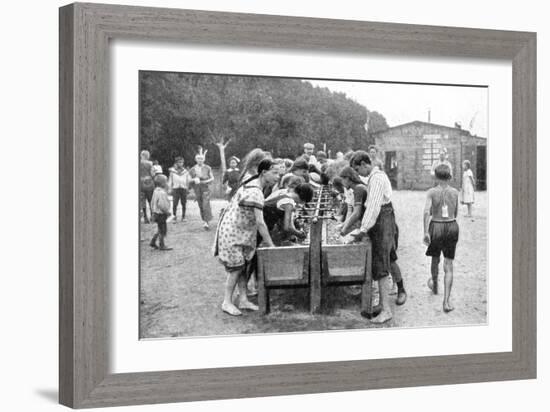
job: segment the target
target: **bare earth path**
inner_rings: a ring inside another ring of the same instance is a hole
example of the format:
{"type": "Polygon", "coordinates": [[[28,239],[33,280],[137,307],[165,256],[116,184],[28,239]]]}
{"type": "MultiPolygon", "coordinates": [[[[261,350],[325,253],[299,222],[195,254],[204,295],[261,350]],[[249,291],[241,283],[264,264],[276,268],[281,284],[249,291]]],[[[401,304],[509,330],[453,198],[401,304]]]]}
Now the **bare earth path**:
{"type": "MultiPolygon", "coordinates": [[[[187,222],[169,223],[167,243],[175,250],[164,252],[152,250],[148,245],[156,226],[141,224],[141,258],[140,331],[141,338],[159,338],[189,336],[226,335],[246,333],[281,332],[380,327],[371,324],[359,315],[359,299],[344,288],[333,289],[328,304],[328,313],[321,315],[309,315],[305,290],[276,292],[272,298],[272,313],[266,316],[247,311],[242,317],[232,317],[220,311],[225,275],[223,267],[210,253],[215,230],[206,231],[202,228],[196,202],[188,201],[187,222]]],[[[483,324],[487,318],[486,286],[487,218],[487,197],[485,192],[477,193],[473,220],[465,217],[465,208],[461,208],[459,214],[460,238],[456,252],[453,302],[456,310],[446,315],[442,310],[442,294],[434,297],[426,286],[429,275],[429,258],[425,256],[425,247],[422,243],[422,216],[425,192],[395,191],[393,200],[400,232],[398,256],[408,295],[406,305],[392,307],[395,317],[382,327],[415,327],[483,324]]],[[[212,201],[215,217],[226,202],[212,201]]],[[[441,268],[440,281],[442,287],[443,272],[441,268]]]]}

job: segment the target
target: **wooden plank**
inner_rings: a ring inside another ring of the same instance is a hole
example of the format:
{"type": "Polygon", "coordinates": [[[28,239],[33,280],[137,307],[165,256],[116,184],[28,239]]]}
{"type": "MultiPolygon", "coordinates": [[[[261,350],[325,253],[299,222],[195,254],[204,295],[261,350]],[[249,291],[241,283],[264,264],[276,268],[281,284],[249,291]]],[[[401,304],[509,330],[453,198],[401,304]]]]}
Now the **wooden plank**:
{"type": "Polygon", "coordinates": [[[349,277],[359,277],[364,279],[366,260],[366,256],[368,247],[366,243],[360,243],[362,244],[339,245],[327,245],[323,246],[323,251],[326,255],[328,279],[332,282],[337,282],[340,278],[343,282],[349,277]]]}
{"type": "Polygon", "coordinates": [[[536,65],[537,45],[536,35],[533,35],[513,60],[512,86],[513,92],[513,130],[514,148],[512,161],[513,197],[512,205],[513,221],[512,227],[513,249],[512,263],[513,271],[513,347],[519,358],[518,362],[524,374],[532,378],[536,378],[537,364],[537,292],[536,288],[537,278],[536,268],[537,264],[537,201],[536,197],[537,177],[536,151],[537,121],[536,99],[537,85],[536,65]]]}
{"type": "Polygon", "coordinates": [[[372,279],[372,246],[370,240],[367,245],[365,272],[365,281],[362,287],[361,300],[361,312],[363,313],[372,314],[372,294],[373,290],[372,279]]]}
{"type": "Polygon", "coordinates": [[[363,273],[362,275],[342,276],[334,277],[330,277],[330,276],[326,278],[326,284],[330,286],[360,284],[362,285],[365,281],[365,276],[363,273]]]}
{"type": "Polygon", "coordinates": [[[274,285],[278,282],[284,282],[288,281],[302,283],[307,282],[307,278],[304,275],[304,257],[308,250],[308,246],[292,246],[290,247],[266,248],[259,248],[257,252],[258,257],[262,256],[264,277],[266,285],[274,285]]]}
{"type": "Polygon", "coordinates": [[[264,269],[263,258],[264,260],[264,255],[260,253],[257,253],[257,264],[258,286],[258,303],[259,309],[262,314],[266,314],[269,313],[269,297],[267,288],[265,282],[264,269]]]}
{"type": "Polygon", "coordinates": [[[322,267],[321,262],[322,256],[321,254],[322,232],[323,223],[321,219],[316,222],[312,222],[310,229],[310,255],[309,268],[310,304],[310,313],[320,313],[322,309],[322,295],[321,279],[322,267]]]}
{"type": "Polygon", "coordinates": [[[266,281],[265,285],[266,285],[267,290],[272,289],[287,287],[306,287],[309,285],[309,281],[306,277],[305,279],[282,279],[271,281],[266,281]]]}
{"type": "Polygon", "coordinates": [[[60,134],[59,149],[59,221],[64,223],[59,225],[59,283],[60,287],[59,300],[59,403],[68,406],[74,406],[74,375],[75,371],[74,362],[74,296],[73,292],[74,244],[73,201],[74,193],[73,189],[74,171],[73,167],[74,127],[73,115],[74,103],[74,7],[70,5],[59,10],[59,59],[60,63],[59,86],[59,130],[60,134]]]}

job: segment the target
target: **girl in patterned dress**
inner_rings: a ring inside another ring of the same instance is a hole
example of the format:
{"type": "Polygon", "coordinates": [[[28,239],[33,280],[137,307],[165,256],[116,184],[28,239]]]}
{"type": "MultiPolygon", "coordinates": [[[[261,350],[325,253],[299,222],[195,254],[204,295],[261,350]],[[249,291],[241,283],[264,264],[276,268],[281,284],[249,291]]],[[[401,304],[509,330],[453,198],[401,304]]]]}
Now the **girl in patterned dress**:
{"type": "Polygon", "coordinates": [[[271,159],[264,159],[259,163],[256,175],[244,180],[221,217],[217,229],[214,254],[226,268],[227,276],[224,293],[224,299],[221,306],[222,310],[230,315],[237,316],[242,314],[241,309],[258,310],[258,306],[248,300],[246,291],[247,281],[247,266],[254,256],[257,245],[257,234],[261,236],[267,246],[274,246],[263,217],[264,197],[263,192],[264,188],[272,186],[278,179],[278,168],[271,159]],[[237,285],[239,293],[237,307],[232,301],[234,290],[237,285]]]}

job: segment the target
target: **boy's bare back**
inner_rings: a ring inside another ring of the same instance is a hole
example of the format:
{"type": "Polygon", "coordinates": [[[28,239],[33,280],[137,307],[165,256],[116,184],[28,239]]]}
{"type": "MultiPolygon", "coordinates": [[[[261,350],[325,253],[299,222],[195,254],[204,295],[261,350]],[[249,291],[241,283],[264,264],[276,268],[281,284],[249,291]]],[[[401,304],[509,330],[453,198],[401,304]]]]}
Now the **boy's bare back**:
{"type": "Polygon", "coordinates": [[[427,197],[431,204],[430,212],[432,220],[443,221],[451,221],[455,219],[457,215],[459,194],[458,190],[450,186],[443,187],[439,185],[428,190],[427,197]],[[445,214],[445,205],[447,210],[445,214]]]}

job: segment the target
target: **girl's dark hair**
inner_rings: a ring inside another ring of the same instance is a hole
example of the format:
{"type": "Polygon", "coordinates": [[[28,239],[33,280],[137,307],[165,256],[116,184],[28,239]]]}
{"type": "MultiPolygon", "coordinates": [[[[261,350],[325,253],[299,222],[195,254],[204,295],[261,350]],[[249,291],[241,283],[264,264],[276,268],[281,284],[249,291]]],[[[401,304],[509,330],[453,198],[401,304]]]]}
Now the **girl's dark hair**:
{"type": "Polygon", "coordinates": [[[305,179],[303,177],[297,176],[292,175],[287,178],[284,183],[285,183],[288,189],[293,189],[297,187],[299,185],[305,183],[305,179]]]}
{"type": "Polygon", "coordinates": [[[294,191],[299,197],[303,202],[308,203],[312,200],[314,194],[313,189],[310,184],[306,183],[302,183],[295,187],[294,191]]]}
{"type": "Polygon", "coordinates": [[[342,178],[348,178],[353,182],[357,184],[363,184],[358,174],[352,167],[348,166],[345,166],[341,171],[339,176],[342,178]]]}
{"type": "Polygon", "coordinates": [[[344,188],[342,178],[338,176],[337,176],[333,178],[332,184],[333,188],[340,193],[344,193],[344,188]]]}
{"type": "Polygon", "coordinates": [[[355,155],[356,152],[352,151],[354,150],[350,150],[344,154],[344,159],[347,160],[351,162],[351,160],[355,155]]]}
{"type": "Polygon", "coordinates": [[[350,160],[350,165],[353,166],[358,166],[363,162],[364,162],[369,165],[371,164],[371,161],[370,157],[368,153],[364,151],[357,151],[350,160]]]}
{"type": "Polygon", "coordinates": [[[258,177],[263,173],[261,172],[266,171],[271,169],[276,163],[270,158],[264,158],[258,165],[258,177]]]}
{"type": "Polygon", "coordinates": [[[243,160],[243,164],[239,178],[240,181],[242,181],[246,173],[252,171],[253,169],[255,173],[260,162],[267,157],[267,153],[263,150],[259,148],[255,148],[248,153],[243,160]]]}
{"type": "Polygon", "coordinates": [[[246,184],[260,177],[263,171],[265,171],[269,170],[275,165],[274,161],[270,158],[264,158],[258,165],[257,170],[257,174],[252,176],[241,183],[241,186],[246,184]]]}

